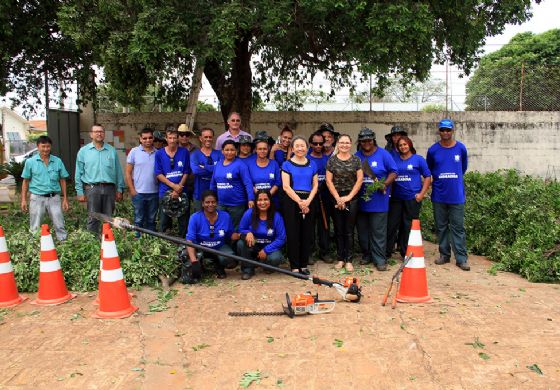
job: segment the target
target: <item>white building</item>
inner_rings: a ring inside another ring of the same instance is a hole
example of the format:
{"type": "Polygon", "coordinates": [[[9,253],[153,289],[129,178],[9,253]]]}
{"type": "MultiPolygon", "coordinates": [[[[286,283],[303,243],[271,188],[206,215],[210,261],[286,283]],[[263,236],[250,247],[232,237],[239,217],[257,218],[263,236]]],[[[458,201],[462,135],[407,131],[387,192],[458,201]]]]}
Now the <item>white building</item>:
{"type": "Polygon", "coordinates": [[[12,156],[22,154],[26,152],[25,148],[28,134],[29,132],[29,122],[25,119],[7,107],[0,107],[0,140],[4,147],[4,160],[9,161],[12,156]]]}

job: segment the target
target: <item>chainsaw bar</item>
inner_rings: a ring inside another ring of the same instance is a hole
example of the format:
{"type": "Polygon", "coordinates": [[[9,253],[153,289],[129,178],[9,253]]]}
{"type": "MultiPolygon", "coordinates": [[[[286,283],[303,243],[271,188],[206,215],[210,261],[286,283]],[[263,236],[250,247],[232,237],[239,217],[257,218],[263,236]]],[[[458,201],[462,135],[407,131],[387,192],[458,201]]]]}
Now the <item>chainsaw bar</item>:
{"type": "Polygon", "coordinates": [[[258,312],[252,311],[254,312],[229,312],[228,315],[234,317],[240,317],[259,316],[283,316],[288,314],[283,311],[273,312],[258,312]]]}

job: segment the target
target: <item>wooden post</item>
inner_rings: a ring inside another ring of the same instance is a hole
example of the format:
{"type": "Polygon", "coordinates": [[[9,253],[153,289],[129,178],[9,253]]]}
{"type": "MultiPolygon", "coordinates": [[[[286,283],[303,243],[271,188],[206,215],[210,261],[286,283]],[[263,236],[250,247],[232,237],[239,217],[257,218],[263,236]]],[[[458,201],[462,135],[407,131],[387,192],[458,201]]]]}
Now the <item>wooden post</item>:
{"type": "Polygon", "coordinates": [[[186,110],[186,115],[185,122],[189,129],[193,130],[196,114],[196,108],[200,91],[202,86],[202,78],[204,71],[204,66],[200,65],[197,65],[193,77],[193,82],[191,92],[188,99],[186,110]]]}

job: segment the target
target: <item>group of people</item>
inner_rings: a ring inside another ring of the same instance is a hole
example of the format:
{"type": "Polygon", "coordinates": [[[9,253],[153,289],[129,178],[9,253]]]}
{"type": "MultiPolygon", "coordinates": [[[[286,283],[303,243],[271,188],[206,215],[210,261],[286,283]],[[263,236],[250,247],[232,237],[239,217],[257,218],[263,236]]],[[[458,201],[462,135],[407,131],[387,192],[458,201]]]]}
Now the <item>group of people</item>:
{"type": "MultiPolygon", "coordinates": [[[[440,140],[428,150],[426,159],[417,154],[412,141],[405,130],[396,125],[386,137],[388,146],[379,148],[375,134],[370,128],[361,128],[357,138],[357,152],[352,153],[354,142],[349,134],[338,134],[330,123],[324,123],[309,137],[295,136],[289,127],[283,128],[277,142],[264,131],[257,132],[254,137],[240,129],[241,116],[234,112],[228,118],[228,130],[215,139],[214,129],[200,128],[198,147],[191,142],[194,133],[184,125],[165,130],[165,146],[154,147],[154,131],[147,127],[140,132],[139,145],[129,152],[124,176],[115,149],[104,141],[105,129],[95,124],[90,131],[92,142],[81,148],[77,155],[75,181],[78,199],[87,203],[88,210],[111,215],[127,184],[134,207],[134,224],[154,231],[159,213],[159,231],[167,231],[176,221],[180,236],[193,243],[211,248],[226,256],[199,253],[189,246],[186,251],[182,280],[191,284],[199,279],[204,257],[212,260],[218,278],[226,278],[226,270],[238,266],[228,255],[234,254],[276,266],[284,262],[285,253],[292,271],[308,275],[313,247],[317,250],[317,258],[330,262],[336,261],[335,268],[352,272],[353,239],[356,226],[362,256],[360,264],[372,263],[383,272],[396,245],[404,258],[412,219],[419,218],[421,203],[430,187],[439,242],[440,257],[435,264],[450,262],[452,246],[458,267],[468,271],[464,217],[465,192],[462,179],[467,167],[467,151],[463,144],[453,139],[454,123],[446,118],[438,125],[440,140]],[[331,221],[334,228],[336,258],[330,256],[331,221]]],[[[68,208],[65,180],[68,175],[61,161],[49,153],[52,142],[47,137],[38,139],[39,154],[26,162],[23,176],[22,209],[27,210],[26,191],[31,191],[30,217],[32,230],[37,230],[44,210],[49,210],[59,240],[65,239],[62,210],[68,208]]],[[[240,269],[245,281],[256,273],[253,265],[242,263],[240,269]]],[[[86,228],[98,233],[98,221],[89,217],[86,228]]]]}

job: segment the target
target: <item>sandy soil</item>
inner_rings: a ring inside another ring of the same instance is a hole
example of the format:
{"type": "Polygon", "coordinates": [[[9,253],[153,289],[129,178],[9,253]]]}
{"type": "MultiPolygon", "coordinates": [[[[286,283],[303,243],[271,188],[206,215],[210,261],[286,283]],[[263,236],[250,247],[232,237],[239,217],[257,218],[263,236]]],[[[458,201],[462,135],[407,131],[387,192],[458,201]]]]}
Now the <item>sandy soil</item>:
{"type": "MultiPolygon", "coordinates": [[[[147,289],[135,292],[134,303],[141,308],[138,313],[125,320],[93,320],[95,293],[83,294],[69,303],[54,307],[36,307],[26,302],[13,309],[0,311],[0,388],[139,389],[171,388],[182,389],[236,389],[245,373],[260,371],[261,383],[252,383],[250,388],[322,389],[335,388],[370,389],[514,389],[560,389],[560,286],[530,283],[516,275],[501,272],[494,276],[486,273],[492,263],[481,257],[471,256],[471,272],[462,271],[452,264],[433,266],[436,246],[426,243],[428,281],[433,304],[399,304],[395,310],[379,305],[396,265],[384,273],[357,266],[355,274],[362,279],[365,296],[359,304],[338,302],[333,313],[290,319],[286,317],[228,317],[228,311],[280,311],[285,292],[294,294],[318,288],[309,283],[278,274],[269,275],[259,272],[251,281],[241,281],[238,271],[228,271],[228,278],[208,285],[191,286],[173,285],[179,292],[168,304],[169,310],[150,313],[149,306],[157,303],[157,290],[147,289]],[[542,370],[542,376],[527,367],[535,364],[542,370]]],[[[342,277],[331,266],[320,262],[312,267],[314,273],[332,280],[342,277]]],[[[334,290],[322,286],[318,289],[320,298],[338,298],[334,290]]]]}

